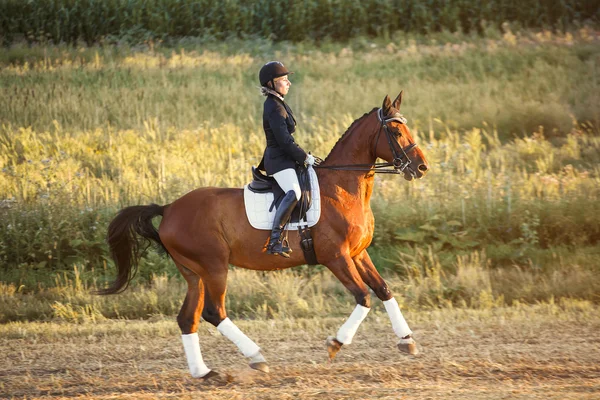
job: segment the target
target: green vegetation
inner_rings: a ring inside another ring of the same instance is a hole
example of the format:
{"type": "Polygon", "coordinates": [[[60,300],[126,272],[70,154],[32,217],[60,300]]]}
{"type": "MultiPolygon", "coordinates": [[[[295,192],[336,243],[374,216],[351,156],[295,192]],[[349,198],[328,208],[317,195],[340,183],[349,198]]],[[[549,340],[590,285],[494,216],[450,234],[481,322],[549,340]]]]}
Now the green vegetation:
{"type": "Polygon", "coordinates": [[[302,129],[309,128],[313,120],[317,126],[341,114],[356,118],[380,103],[385,93],[405,89],[406,99],[403,111],[409,118],[410,126],[424,131],[441,129],[432,119],[441,119],[450,129],[461,131],[483,126],[483,122],[496,127],[502,140],[533,133],[542,124],[546,138],[566,134],[575,126],[588,122],[597,131],[600,121],[600,85],[598,67],[599,50],[597,32],[583,27],[577,32],[555,35],[548,31],[515,33],[493,31],[485,38],[446,34],[422,36],[401,36],[399,41],[358,39],[345,44],[333,43],[318,47],[308,44],[273,44],[267,41],[231,41],[210,44],[195,42],[176,47],[155,46],[139,48],[109,46],[88,48],[17,46],[0,53],[0,85],[5,95],[0,97],[0,122],[14,128],[31,127],[38,131],[54,130],[55,120],[62,131],[76,132],[110,128],[144,130],[148,123],[163,131],[173,128],[180,130],[231,123],[244,131],[257,130],[263,99],[257,92],[257,72],[265,60],[281,59],[296,72],[292,77],[293,87],[288,99],[301,118],[302,129]]]}
{"type": "MultiPolygon", "coordinates": [[[[304,147],[324,157],[351,122],[381,103],[384,96],[405,89],[403,114],[433,168],[422,181],[408,183],[396,177],[378,177],[372,204],[377,222],[371,255],[408,308],[461,306],[481,307],[573,297],[598,302],[600,219],[600,48],[596,32],[586,28],[567,34],[497,31],[484,38],[447,34],[408,37],[401,41],[359,39],[343,44],[282,44],[256,40],[209,43],[192,42],[178,47],[14,47],[0,54],[0,308],[0,321],[35,319],[91,320],[95,318],[136,317],[175,313],[183,299],[183,285],[171,261],[149,251],[131,291],[114,298],[89,296],[88,289],[102,286],[115,275],[104,241],[107,225],[117,210],[129,204],[168,203],[197,186],[242,186],[250,179],[249,166],[258,163],[265,143],[259,120],[262,100],[256,88],[256,72],[265,60],[282,59],[295,71],[289,101],[300,117],[297,139],[304,147]]],[[[233,270],[229,302],[232,315],[239,317],[305,316],[308,309],[329,312],[351,299],[329,273],[305,267],[275,275],[233,270]],[[270,295],[271,288],[286,288],[285,293],[270,295]]]]}
{"type": "Polygon", "coordinates": [[[280,40],[303,41],[309,39],[333,39],[338,40],[367,35],[388,36],[396,31],[426,33],[442,31],[482,32],[489,25],[498,27],[507,20],[526,28],[554,28],[565,29],[582,22],[599,20],[599,0],[530,0],[525,7],[512,0],[491,0],[484,3],[474,0],[447,1],[443,0],[334,0],[319,0],[282,2],[229,0],[225,2],[204,0],[116,0],[108,1],[86,0],[4,0],[0,5],[0,36],[6,43],[20,38],[33,42],[74,43],[81,39],[89,45],[101,41],[127,41],[137,43],[152,39],[169,39],[194,36],[208,36],[220,39],[251,36],[270,37],[280,40]]]}

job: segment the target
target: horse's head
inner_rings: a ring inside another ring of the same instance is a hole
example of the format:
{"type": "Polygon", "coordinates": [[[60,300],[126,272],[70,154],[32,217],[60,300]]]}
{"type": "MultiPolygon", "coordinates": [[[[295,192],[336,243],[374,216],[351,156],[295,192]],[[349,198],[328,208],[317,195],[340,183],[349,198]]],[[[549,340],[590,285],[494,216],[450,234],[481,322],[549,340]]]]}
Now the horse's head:
{"type": "Polygon", "coordinates": [[[430,167],[422,151],[417,146],[406,124],[406,119],[401,115],[399,111],[402,99],[402,91],[396,98],[392,103],[387,94],[384,100],[381,109],[377,111],[380,122],[380,128],[376,133],[374,149],[376,156],[385,160],[389,163],[393,164],[395,169],[403,173],[406,180],[410,180],[423,177],[430,167]]]}

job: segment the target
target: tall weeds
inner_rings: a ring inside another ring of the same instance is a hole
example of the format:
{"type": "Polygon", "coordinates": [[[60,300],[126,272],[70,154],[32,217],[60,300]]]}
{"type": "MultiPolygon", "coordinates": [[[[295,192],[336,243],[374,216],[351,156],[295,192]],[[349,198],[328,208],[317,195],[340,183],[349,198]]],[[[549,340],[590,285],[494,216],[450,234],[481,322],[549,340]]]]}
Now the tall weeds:
{"type": "MultiPolygon", "coordinates": [[[[484,251],[475,251],[456,258],[451,268],[443,268],[437,255],[429,249],[424,251],[418,249],[410,259],[404,258],[403,265],[407,272],[406,278],[388,274],[387,281],[404,310],[415,310],[459,307],[486,310],[522,303],[552,303],[556,299],[577,298],[597,303],[600,286],[597,273],[573,264],[562,265],[550,275],[538,270],[510,269],[494,270],[484,251]]],[[[111,296],[99,296],[90,294],[99,287],[83,279],[85,268],[75,266],[69,274],[58,275],[53,286],[30,292],[13,284],[0,283],[0,323],[31,320],[60,321],[75,323],[95,322],[106,318],[147,319],[159,316],[177,314],[185,296],[186,286],[182,278],[165,274],[155,275],[144,285],[138,285],[119,295],[111,296]]],[[[229,272],[229,282],[226,302],[229,315],[237,319],[308,318],[331,316],[345,316],[355,306],[353,297],[330,272],[318,272],[310,275],[294,270],[264,273],[235,269],[229,272]]],[[[382,303],[373,296],[373,309],[384,312],[382,303]]],[[[97,270],[96,276],[102,276],[97,270]]]]}
{"type": "Polygon", "coordinates": [[[299,126],[303,136],[320,134],[319,128],[330,122],[332,116],[348,115],[354,119],[381,103],[388,90],[391,96],[404,89],[406,97],[402,112],[409,118],[411,127],[438,132],[446,129],[434,119],[444,121],[450,130],[466,130],[476,127],[484,128],[484,122],[496,128],[502,141],[533,133],[543,126],[545,137],[563,136],[578,124],[589,124],[597,132],[600,125],[600,82],[598,78],[599,36],[587,27],[571,33],[529,32],[511,36],[490,33],[486,38],[447,34],[371,40],[359,38],[349,43],[309,44],[276,44],[262,40],[231,40],[216,43],[190,42],[171,47],[158,45],[149,47],[107,46],[72,48],[65,46],[15,46],[0,53],[0,84],[3,89],[0,99],[0,122],[15,128],[28,127],[52,133],[55,127],[62,132],[130,129],[165,134],[169,129],[184,130],[203,128],[207,131],[224,123],[233,124],[243,132],[257,129],[262,103],[257,87],[257,72],[267,60],[280,59],[295,71],[288,100],[300,117],[299,126]]]}
{"type": "MultiPolygon", "coordinates": [[[[485,41],[477,39],[443,45],[406,42],[403,48],[361,45],[287,50],[267,46],[268,58],[287,54],[299,68],[289,101],[300,116],[298,143],[324,157],[353,120],[382,102],[381,82],[405,81],[409,89],[402,108],[412,132],[430,162],[431,170],[424,180],[408,183],[393,177],[377,177],[372,205],[376,220],[375,238],[370,252],[379,269],[387,274],[410,307],[468,306],[485,307],[517,301],[544,301],[557,297],[577,297],[598,302],[598,247],[600,236],[600,155],[597,39],[582,29],[576,38],[551,33],[485,41]],[[492,115],[492,121],[472,121],[492,115]]],[[[133,291],[114,304],[89,297],[87,290],[103,286],[115,273],[104,242],[107,224],[119,208],[130,204],[168,203],[198,186],[243,186],[250,178],[250,166],[259,162],[264,146],[264,135],[256,118],[260,115],[260,96],[239,94],[254,91],[254,73],[264,58],[249,40],[248,52],[167,50],[89,48],[78,50],[50,46],[45,52],[15,48],[0,56],[0,80],[7,95],[0,97],[0,272],[3,320],[37,318],[74,320],[175,313],[183,291],[172,262],[151,251],[144,256],[133,291]]],[[[315,309],[325,313],[348,301],[343,288],[316,268],[297,274],[262,275],[237,271],[231,284],[240,295],[229,299],[235,314],[248,317],[307,316],[315,309]]]]}
{"type": "MultiPolygon", "coordinates": [[[[380,267],[395,269],[398,263],[392,250],[399,247],[408,253],[412,247],[429,246],[436,252],[450,255],[486,247],[496,266],[526,265],[532,262],[539,269],[553,263],[550,253],[567,254],[568,248],[597,246],[600,236],[599,181],[600,139],[584,130],[575,130],[559,145],[552,145],[540,135],[500,144],[494,133],[475,129],[462,136],[450,131],[428,136],[417,130],[413,133],[423,146],[433,169],[425,179],[409,184],[390,177],[377,178],[372,204],[377,221],[373,248],[380,267]]],[[[4,279],[17,282],[37,272],[69,269],[74,262],[101,269],[108,259],[104,238],[107,224],[118,208],[129,204],[168,203],[193,188],[203,186],[241,187],[250,179],[249,166],[258,162],[262,151],[263,134],[257,130],[242,132],[235,126],[223,125],[209,130],[179,131],[123,131],[101,130],[73,133],[60,131],[40,133],[30,129],[6,131],[22,149],[20,153],[7,151],[0,155],[3,171],[0,175],[0,192],[4,194],[0,232],[0,255],[4,279]]],[[[317,154],[325,154],[338,136],[332,132],[307,140],[317,154]]],[[[157,257],[149,259],[141,269],[147,278],[166,267],[165,261],[157,257]]],[[[352,120],[347,116],[327,124],[328,129],[341,132],[352,120]]],[[[578,258],[587,254],[581,249],[578,258]]]]}

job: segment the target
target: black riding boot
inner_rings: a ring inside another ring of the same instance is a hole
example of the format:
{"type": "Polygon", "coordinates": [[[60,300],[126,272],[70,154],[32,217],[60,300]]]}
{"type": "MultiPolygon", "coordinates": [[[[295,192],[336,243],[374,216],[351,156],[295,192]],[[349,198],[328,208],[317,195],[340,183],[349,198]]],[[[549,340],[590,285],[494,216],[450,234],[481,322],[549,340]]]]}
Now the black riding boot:
{"type": "Polygon", "coordinates": [[[294,191],[288,191],[285,195],[276,211],[272,231],[266,248],[267,254],[280,255],[289,258],[289,254],[292,250],[283,246],[281,238],[282,232],[291,216],[292,212],[298,201],[294,191]]]}

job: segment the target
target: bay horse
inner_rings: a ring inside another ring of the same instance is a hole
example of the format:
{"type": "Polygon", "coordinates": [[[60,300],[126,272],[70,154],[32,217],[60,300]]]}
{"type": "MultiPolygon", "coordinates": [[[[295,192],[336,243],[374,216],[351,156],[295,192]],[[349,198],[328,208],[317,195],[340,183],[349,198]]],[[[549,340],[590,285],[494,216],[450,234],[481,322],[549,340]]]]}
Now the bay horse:
{"type": "MultiPolygon", "coordinates": [[[[248,359],[252,368],[265,372],[269,371],[268,365],[257,344],[245,335],[227,316],[225,301],[229,265],[259,271],[278,270],[306,264],[300,247],[298,231],[289,230],[289,242],[293,251],[290,258],[268,255],[261,250],[269,231],[260,232],[251,226],[246,217],[242,189],[205,187],[190,192],[168,205],[131,206],[121,210],[109,225],[107,238],[111,254],[118,271],[116,280],[100,294],[114,294],[125,290],[136,272],[140,254],[141,238],[155,242],[168,253],[187,282],[187,293],[177,319],[191,376],[206,379],[217,374],[206,366],[202,358],[197,331],[201,317],[216,327],[218,331],[231,340],[248,359]],[[162,216],[158,231],[152,224],[152,218],[162,216]]],[[[371,302],[369,288],[383,301],[394,331],[399,338],[398,347],[403,353],[414,354],[418,351],[410,330],[387,284],[377,271],[366,250],[373,240],[374,218],[370,205],[375,173],[384,171],[403,175],[407,181],[423,177],[429,168],[425,157],[414,141],[404,119],[399,113],[402,96],[402,91],[392,103],[386,95],[381,108],[375,108],[352,123],[322,163],[316,167],[321,196],[321,218],[312,230],[318,262],[327,267],[354,296],[357,306],[335,335],[327,338],[326,347],[331,360],[344,345],[349,345],[360,324],[370,309],[371,302]],[[387,163],[375,163],[379,157],[387,163]]]]}

